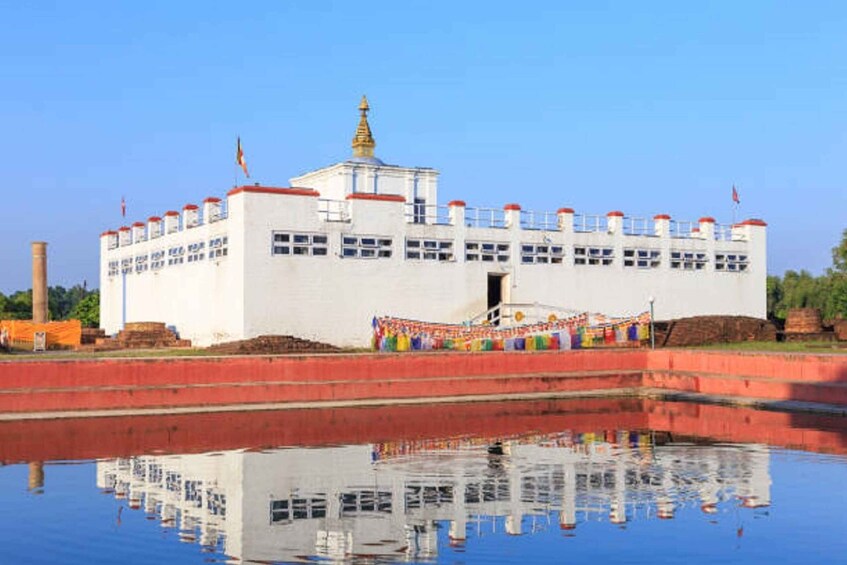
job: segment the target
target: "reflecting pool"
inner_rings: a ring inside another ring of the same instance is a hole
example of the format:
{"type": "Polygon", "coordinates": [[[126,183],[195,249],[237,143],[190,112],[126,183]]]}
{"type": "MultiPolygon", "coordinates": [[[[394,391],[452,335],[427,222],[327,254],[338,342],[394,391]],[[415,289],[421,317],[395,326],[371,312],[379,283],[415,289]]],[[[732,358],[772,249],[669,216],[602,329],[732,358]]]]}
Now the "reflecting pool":
{"type": "Polygon", "coordinates": [[[847,418],[783,413],[642,399],[595,399],[201,415],[0,423],[0,530],[5,540],[1,563],[83,563],[336,562],[553,563],[566,562],[844,562],[847,551],[845,505],[847,501],[847,418]]]}

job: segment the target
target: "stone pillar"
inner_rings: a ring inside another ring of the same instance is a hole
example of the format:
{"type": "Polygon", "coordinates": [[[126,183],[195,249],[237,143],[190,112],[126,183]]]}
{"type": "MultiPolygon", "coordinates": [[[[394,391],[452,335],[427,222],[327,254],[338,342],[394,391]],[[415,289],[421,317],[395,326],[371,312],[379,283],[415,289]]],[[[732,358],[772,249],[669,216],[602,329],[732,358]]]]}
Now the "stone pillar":
{"type": "Polygon", "coordinates": [[[47,275],[47,242],[32,242],[33,277],[32,286],[32,318],[34,323],[46,323],[48,320],[48,298],[47,275]]]}
{"type": "Polygon", "coordinates": [[[36,490],[44,487],[44,471],[42,462],[29,462],[28,486],[29,490],[36,490]]]}

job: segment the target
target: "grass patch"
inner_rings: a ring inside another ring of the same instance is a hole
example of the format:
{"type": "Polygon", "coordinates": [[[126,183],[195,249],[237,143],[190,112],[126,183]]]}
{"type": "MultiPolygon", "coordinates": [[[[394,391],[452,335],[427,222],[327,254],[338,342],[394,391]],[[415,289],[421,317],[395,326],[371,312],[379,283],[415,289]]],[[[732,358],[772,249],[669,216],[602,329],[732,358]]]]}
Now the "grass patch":
{"type": "Polygon", "coordinates": [[[118,358],[146,358],[169,357],[208,357],[216,354],[203,349],[187,348],[179,348],[177,349],[155,349],[127,350],[92,352],[64,351],[58,350],[35,353],[30,351],[14,351],[7,355],[0,354],[0,361],[31,360],[81,359],[118,358]]]}
{"type": "MultiPolygon", "coordinates": [[[[106,351],[96,352],[86,351],[58,350],[35,353],[30,351],[20,350],[15,350],[7,355],[0,352],[0,361],[63,360],[138,358],[175,358],[225,356],[249,356],[247,355],[229,355],[201,348],[176,348],[172,349],[149,349],[106,351]]],[[[370,348],[350,348],[332,352],[324,352],[316,353],[299,351],[295,352],[258,354],[253,356],[272,355],[323,355],[361,353],[374,353],[370,348]]]]}
{"type": "Polygon", "coordinates": [[[847,343],[834,341],[785,342],[743,342],[719,344],[713,344],[704,346],[694,347],[692,349],[729,351],[772,352],[799,353],[834,353],[847,354],[847,343]]]}

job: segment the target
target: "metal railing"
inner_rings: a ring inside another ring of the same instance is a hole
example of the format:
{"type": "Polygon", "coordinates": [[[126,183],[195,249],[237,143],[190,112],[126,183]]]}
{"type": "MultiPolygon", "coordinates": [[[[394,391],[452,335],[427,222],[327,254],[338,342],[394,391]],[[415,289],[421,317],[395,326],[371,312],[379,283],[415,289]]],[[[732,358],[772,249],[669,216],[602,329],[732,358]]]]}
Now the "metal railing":
{"type": "Polygon", "coordinates": [[[573,228],[575,232],[581,232],[585,233],[592,232],[608,232],[608,217],[601,215],[595,215],[575,214],[573,218],[573,228]]]}
{"type": "Polygon", "coordinates": [[[714,229],[714,236],[716,241],[746,241],[745,235],[739,231],[735,231],[732,229],[732,225],[724,224],[715,224],[714,229]]]}
{"type": "Polygon", "coordinates": [[[622,224],[622,230],[625,235],[636,236],[655,236],[656,233],[654,221],[643,217],[634,217],[624,216],[622,224]]]}
{"type": "Polygon", "coordinates": [[[550,212],[520,211],[520,225],[521,229],[528,230],[559,231],[559,221],[558,214],[550,212]]]}
{"type": "Polygon", "coordinates": [[[536,303],[500,303],[485,311],[470,318],[466,323],[470,325],[476,325],[486,323],[490,325],[504,326],[532,324],[550,321],[550,316],[554,315],[558,320],[584,313],[578,310],[536,303]]]}
{"type": "Polygon", "coordinates": [[[465,223],[467,227],[480,228],[505,228],[506,226],[504,210],[491,208],[465,208],[465,223]]]}
{"type": "Polygon", "coordinates": [[[405,216],[407,223],[438,225],[451,225],[449,206],[418,203],[405,203],[405,216]]]}
{"type": "Polygon", "coordinates": [[[694,230],[695,227],[699,229],[699,223],[688,221],[681,221],[671,220],[669,228],[671,238],[680,238],[689,239],[693,237],[696,232],[694,230]]]}
{"type": "Polygon", "coordinates": [[[212,223],[223,220],[227,219],[228,215],[228,207],[226,201],[221,201],[219,205],[217,213],[212,213],[208,219],[204,217],[200,223],[212,223]]]}
{"type": "Polygon", "coordinates": [[[325,221],[334,222],[350,222],[349,202],[340,200],[322,199],[318,199],[318,213],[320,218],[325,221]]]}

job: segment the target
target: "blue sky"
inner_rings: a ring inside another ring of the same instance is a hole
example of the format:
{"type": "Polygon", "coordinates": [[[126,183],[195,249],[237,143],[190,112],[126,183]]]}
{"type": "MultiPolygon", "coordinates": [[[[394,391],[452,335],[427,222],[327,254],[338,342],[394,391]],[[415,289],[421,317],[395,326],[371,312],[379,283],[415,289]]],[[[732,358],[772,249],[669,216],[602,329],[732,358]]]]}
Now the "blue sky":
{"type": "Polygon", "coordinates": [[[0,225],[0,292],[30,286],[29,241],[43,239],[50,243],[50,284],[97,283],[98,235],[121,224],[120,199],[126,196],[129,222],[226,192],[233,182],[235,137],[240,134],[254,181],[286,187],[290,177],[346,158],[357,120],[356,107],[363,92],[369,96],[378,156],[389,163],[439,168],[441,201],[460,198],[480,207],[519,201],[525,209],[554,210],[562,205],[598,215],[617,208],[637,217],[665,212],[680,220],[713,214],[721,223],[732,220],[731,185],[737,184],[742,200],[739,217],[761,217],[769,223],[769,272],[805,268],[819,273],[830,264],[830,251],[847,225],[847,33],[847,2],[552,2],[548,3],[372,2],[0,2],[0,154],[4,155],[0,225]]]}

